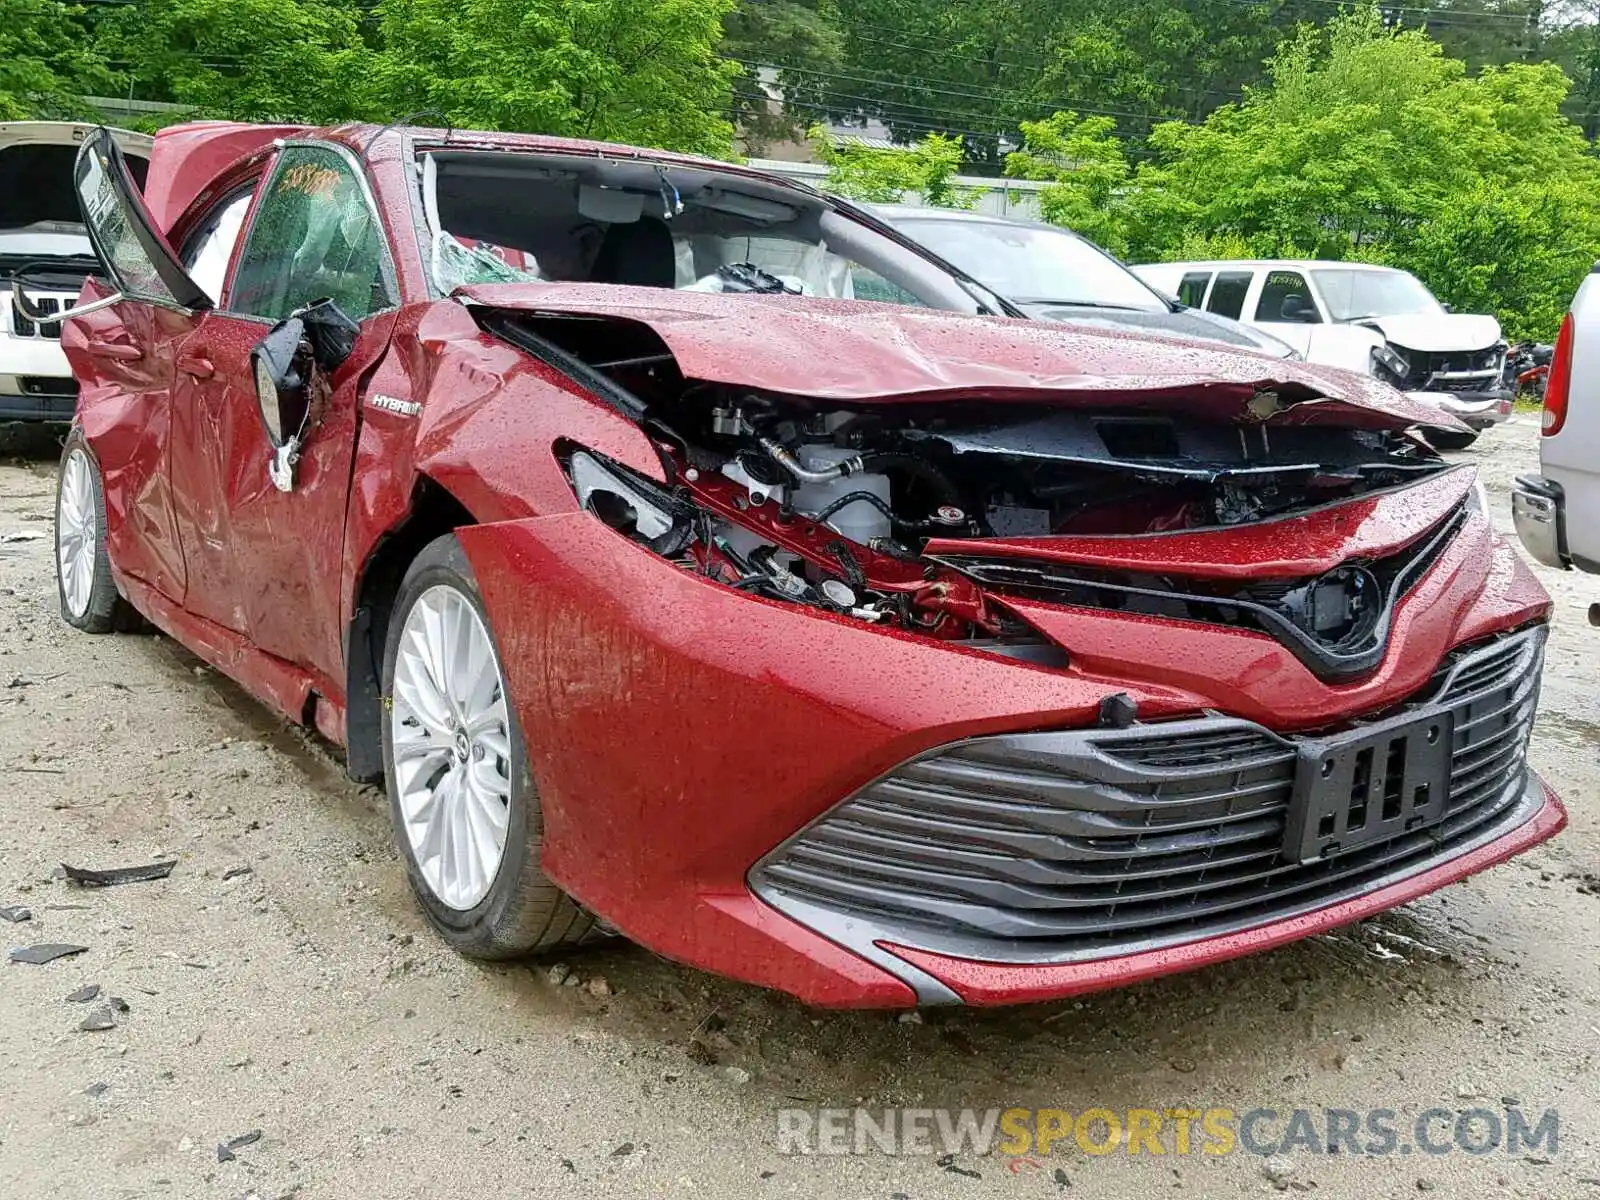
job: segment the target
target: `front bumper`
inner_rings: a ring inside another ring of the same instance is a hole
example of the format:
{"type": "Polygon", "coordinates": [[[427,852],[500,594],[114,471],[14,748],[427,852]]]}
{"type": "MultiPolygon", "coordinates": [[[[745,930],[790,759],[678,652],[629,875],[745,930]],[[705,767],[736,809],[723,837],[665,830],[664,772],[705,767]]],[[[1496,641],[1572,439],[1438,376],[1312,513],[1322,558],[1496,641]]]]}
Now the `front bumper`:
{"type": "Polygon", "coordinates": [[[1482,391],[1426,391],[1407,392],[1408,396],[1426,403],[1435,405],[1472,428],[1482,430],[1507,420],[1513,411],[1514,394],[1510,389],[1495,388],[1482,391]]]}
{"type": "Polygon", "coordinates": [[[1571,565],[1568,549],[1565,518],[1565,494],[1560,484],[1539,476],[1520,476],[1515,479],[1512,501],[1513,522],[1520,541],[1531,557],[1545,565],[1564,570],[1571,565]]]}
{"type": "MultiPolygon", "coordinates": [[[[994,736],[946,746],[901,765],[861,790],[768,856],[750,875],[754,890],[775,907],[862,953],[886,945],[957,961],[1049,968],[1118,960],[1280,925],[1406,881],[1514,834],[1537,815],[1545,796],[1525,766],[1546,631],[1537,626],[1456,655],[1425,697],[1384,721],[1315,737],[1280,736],[1257,724],[1220,716],[1106,729],[994,736]]],[[[923,1003],[949,1002],[948,990],[908,977],[923,1003]]]]}
{"type": "Polygon", "coordinates": [[[753,867],[899,766],[956,743],[1049,730],[1092,730],[1105,697],[1125,693],[1142,723],[1182,720],[1213,709],[1279,731],[1342,727],[1359,714],[1385,711],[1421,693],[1451,650],[1539,620],[1549,604],[1524,564],[1475,514],[1394,612],[1389,651],[1373,671],[1354,683],[1325,684],[1276,640],[1229,627],[1031,604],[1023,615],[1073,656],[1071,670],[1043,668],[734,592],[666,563],[582,512],[461,529],[458,535],[474,569],[507,671],[507,692],[524,728],[545,822],[543,867],[553,881],[632,939],[666,956],[832,1007],[902,1007],[931,1002],[1009,1003],[1065,995],[1224,958],[1353,920],[1470,873],[1555,833],[1563,819],[1553,798],[1492,824],[1482,845],[1452,845],[1445,855],[1408,859],[1398,880],[1382,872],[1362,878],[1356,892],[1329,891],[1218,926],[1193,926],[1154,946],[1102,943],[1097,951],[1010,962],[995,951],[868,923],[822,896],[809,901],[831,913],[819,920],[792,902],[769,902],[753,867]]]}
{"type": "Polygon", "coordinates": [[[75,413],[77,398],[77,385],[71,375],[0,374],[0,421],[20,421],[60,423],[70,423],[75,413]]]}

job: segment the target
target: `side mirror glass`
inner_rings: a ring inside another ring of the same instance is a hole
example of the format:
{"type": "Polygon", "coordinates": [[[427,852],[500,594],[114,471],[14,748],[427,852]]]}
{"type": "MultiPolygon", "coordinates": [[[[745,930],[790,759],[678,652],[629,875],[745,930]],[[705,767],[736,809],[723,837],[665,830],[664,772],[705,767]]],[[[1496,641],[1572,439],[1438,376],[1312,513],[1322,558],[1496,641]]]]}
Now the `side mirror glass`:
{"type": "Polygon", "coordinates": [[[294,465],[297,460],[309,405],[308,386],[313,357],[303,321],[298,318],[291,318],[276,325],[252,350],[252,370],[263,427],[273,451],[269,472],[273,483],[282,492],[292,491],[294,465]]]}
{"type": "Polygon", "coordinates": [[[1298,322],[1304,320],[1306,306],[1302,297],[1296,294],[1290,294],[1285,296],[1280,305],[1280,319],[1287,322],[1298,322]]]}

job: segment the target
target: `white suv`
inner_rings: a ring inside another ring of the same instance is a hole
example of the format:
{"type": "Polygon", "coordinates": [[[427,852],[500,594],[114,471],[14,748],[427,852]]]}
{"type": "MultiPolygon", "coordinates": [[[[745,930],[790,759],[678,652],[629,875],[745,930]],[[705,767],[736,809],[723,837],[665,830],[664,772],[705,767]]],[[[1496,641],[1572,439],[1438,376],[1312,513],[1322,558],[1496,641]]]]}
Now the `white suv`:
{"type": "MultiPolygon", "coordinates": [[[[1505,378],[1506,345],[1495,317],[1450,313],[1413,274],[1395,269],[1356,263],[1307,260],[1241,260],[1136,265],[1133,270],[1157,289],[1176,296],[1182,303],[1261,327],[1294,346],[1309,361],[1368,373],[1450,413],[1477,431],[1509,417],[1514,395],[1505,378]]],[[[1445,449],[1465,448],[1477,433],[1429,431],[1430,440],[1445,449]]]]}
{"type": "MultiPolygon", "coordinates": [[[[1558,335],[1545,392],[1542,435],[1540,445],[1541,475],[1517,477],[1512,499],[1513,520],[1520,539],[1531,556],[1546,565],[1600,573],[1600,396],[1596,395],[1595,380],[1600,377],[1600,263],[1580,286],[1558,335]]],[[[1600,626],[1600,603],[1590,608],[1590,622],[1600,626]]]]}
{"type": "MultiPolygon", "coordinates": [[[[58,122],[0,122],[0,421],[71,421],[75,408],[77,387],[60,344],[60,323],[33,321],[13,307],[10,291],[11,280],[21,273],[27,298],[46,313],[63,311],[76,301],[85,278],[101,270],[82,223],[73,176],[78,146],[94,125],[58,122]]],[[[153,140],[144,135],[116,130],[115,135],[135,174],[142,175],[153,140]]]]}

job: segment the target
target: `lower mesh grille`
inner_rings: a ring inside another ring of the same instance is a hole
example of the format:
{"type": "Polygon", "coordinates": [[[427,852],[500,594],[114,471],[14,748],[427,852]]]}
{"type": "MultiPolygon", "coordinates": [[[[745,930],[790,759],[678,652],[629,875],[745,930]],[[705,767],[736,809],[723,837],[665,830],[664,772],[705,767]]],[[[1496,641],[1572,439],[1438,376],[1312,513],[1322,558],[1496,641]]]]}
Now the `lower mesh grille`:
{"type": "Polygon", "coordinates": [[[1285,833],[1299,758],[1298,740],[1237,719],[1212,717],[1124,729],[1005,735],[957,743],[905,764],[843,802],[755,867],[751,886],[779,909],[787,903],[871,924],[874,938],[980,959],[1058,961],[1120,953],[1256,924],[1364,892],[1448,859],[1526,820],[1526,747],[1536,705],[1545,631],[1537,627],[1457,654],[1415,706],[1443,705],[1454,728],[1447,801],[1434,823],[1306,863],[1285,854],[1285,833]]]}

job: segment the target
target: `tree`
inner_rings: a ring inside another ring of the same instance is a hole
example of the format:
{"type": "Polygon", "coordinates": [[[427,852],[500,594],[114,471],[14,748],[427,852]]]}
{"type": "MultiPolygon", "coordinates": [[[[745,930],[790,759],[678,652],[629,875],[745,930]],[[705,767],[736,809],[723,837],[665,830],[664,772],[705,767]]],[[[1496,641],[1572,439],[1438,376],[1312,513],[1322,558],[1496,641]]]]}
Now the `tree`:
{"type": "Polygon", "coordinates": [[[383,0],[378,8],[380,53],[373,59],[370,95],[378,108],[396,115],[433,108],[459,127],[530,131],[619,141],[719,155],[730,153],[733,130],[728,115],[739,67],[717,55],[722,19],[732,10],[733,0],[383,0]]]}
{"type": "Polygon", "coordinates": [[[0,0],[0,120],[92,116],[81,97],[84,93],[100,94],[112,87],[114,78],[103,57],[90,45],[84,9],[48,0],[0,0]]]}
{"type": "Polygon", "coordinates": [[[1024,148],[1007,156],[1006,174],[1012,177],[1050,182],[1040,193],[1041,213],[1047,221],[1065,226],[1120,254],[1128,250],[1118,192],[1129,176],[1129,167],[1121,142],[1114,136],[1115,122],[1107,117],[1081,118],[1074,112],[1059,112],[1043,122],[1023,122],[1024,148]]]}
{"type": "Polygon", "coordinates": [[[827,189],[840,195],[867,202],[899,203],[907,192],[919,192],[924,203],[934,207],[970,208],[977,195],[964,193],[951,183],[963,158],[961,140],[932,132],[908,149],[885,149],[838,143],[820,126],[812,128],[810,137],[820,157],[829,167],[827,189]]]}
{"type": "Polygon", "coordinates": [[[1119,145],[1106,124],[1068,114],[1026,126],[1027,146],[1007,164],[1014,174],[1053,181],[1042,197],[1047,215],[1141,259],[1229,256],[1351,258],[1392,263],[1416,271],[1443,299],[1468,309],[1499,313],[1512,334],[1547,336],[1588,266],[1600,252],[1600,168],[1578,128],[1561,113],[1570,84],[1554,65],[1513,63],[1471,76],[1421,31],[1389,28],[1370,6],[1301,33],[1281,47],[1269,66],[1270,85],[1248,90],[1242,103],[1222,106],[1199,125],[1171,121],[1158,126],[1148,139],[1155,156],[1128,176],[1119,145]]]}
{"type": "Polygon", "coordinates": [[[725,19],[722,55],[743,66],[745,73],[735,84],[732,117],[748,150],[757,154],[766,142],[795,137],[825,114],[823,81],[836,75],[842,62],[843,46],[836,0],[742,0],[725,19]],[[760,69],[770,70],[783,102],[775,103],[756,76],[760,69]]]}
{"type": "Polygon", "coordinates": [[[100,45],[114,57],[129,61],[129,72],[142,94],[186,106],[196,115],[249,121],[294,121],[332,123],[364,116],[359,81],[365,77],[370,56],[359,35],[356,7],[331,0],[144,0],[107,19],[100,32],[100,45]]]}

